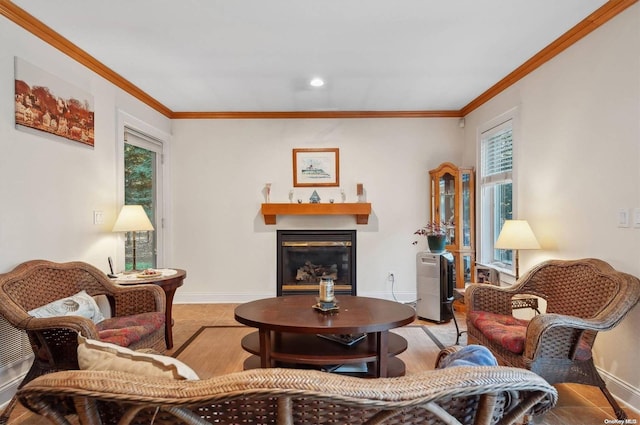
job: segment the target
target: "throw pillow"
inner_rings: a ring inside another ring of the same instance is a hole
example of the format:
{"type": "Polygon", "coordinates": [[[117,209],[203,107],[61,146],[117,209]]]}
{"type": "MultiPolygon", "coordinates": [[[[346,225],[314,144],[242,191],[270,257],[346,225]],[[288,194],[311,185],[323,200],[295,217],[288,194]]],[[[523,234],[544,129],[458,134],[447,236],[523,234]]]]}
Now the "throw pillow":
{"type": "Polygon", "coordinates": [[[81,316],[90,319],[95,323],[101,322],[104,318],[96,302],[86,291],[82,290],[73,296],[57,300],[45,305],[32,310],[27,313],[38,318],[45,318],[61,316],[81,316]]]}
{"type": "Polygon", "coordinates": [[[198,380],[198,376],[190,367],[176,359],[164,355],[144,353],[113,344],[86,338],[78,334],[78,361],[80,369],[87,370],[111,370],[132,373],[140,375],[171,378],[175,379],[198,380]]]}
{"type": "Polygon", "coordinates": [[[112,317],[111,306],[108,299],[106,295],[102,294],[101,294],[93,297],[92,297],[95,301],[98,307],[100,312],[106,320],[112,317]]]}

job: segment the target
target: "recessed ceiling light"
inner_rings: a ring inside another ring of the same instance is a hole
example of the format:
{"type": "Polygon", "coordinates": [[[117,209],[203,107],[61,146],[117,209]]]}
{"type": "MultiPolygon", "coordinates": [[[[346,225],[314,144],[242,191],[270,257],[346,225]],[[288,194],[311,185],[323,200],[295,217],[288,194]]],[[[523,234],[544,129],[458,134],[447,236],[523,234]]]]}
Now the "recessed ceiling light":
{"type": "Polygon", "coordinates": [[[325,83],[323,79],[318,77],[314,77],[316,78],[311,79],[309,84],[314,87],[322,87],[325,83]]]}

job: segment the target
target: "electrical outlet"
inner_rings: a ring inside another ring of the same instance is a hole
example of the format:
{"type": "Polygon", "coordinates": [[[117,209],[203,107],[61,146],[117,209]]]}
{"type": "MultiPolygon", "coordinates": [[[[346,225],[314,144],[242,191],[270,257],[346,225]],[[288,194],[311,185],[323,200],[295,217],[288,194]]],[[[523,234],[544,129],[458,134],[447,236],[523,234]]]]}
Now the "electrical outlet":
{"type": "Polygon", "coordinates": [[[635,228],[640,228],[640,208],[635,208],[633,214],[633,224],[635,228]]]}
{"type": "Polygon", "coordinates": [[[396,278],[396,273],[393,271],[388,271],[387,279],[388,281],[393,282],[396,278]]]}

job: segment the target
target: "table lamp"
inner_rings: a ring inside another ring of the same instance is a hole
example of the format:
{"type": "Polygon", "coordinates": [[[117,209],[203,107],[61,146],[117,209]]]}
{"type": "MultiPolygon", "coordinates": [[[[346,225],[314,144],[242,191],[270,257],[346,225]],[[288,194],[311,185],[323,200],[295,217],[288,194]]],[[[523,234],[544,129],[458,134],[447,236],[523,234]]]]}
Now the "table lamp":
{"type": "Polygon", "coordinates": [[[115,223],[112,230],[114,232],[132,232],[133,240],[132,251],[133,263],[132,267],[134,271],[137,270],[136,255],[136,232],[143,231],[153,231],[154,228],[146,213],[141,205],[124,205],[121,210],[115,223]]]}
{"type": "Polygon", "coordinates": [[[506,220],[496,241],[494,247],[497,249],[511,249],[515,250],[515,274],[516,282],[519,278],[519,250],[524,249],[540,249],[540,246],[527,221],[525,220],[506,220]]]}

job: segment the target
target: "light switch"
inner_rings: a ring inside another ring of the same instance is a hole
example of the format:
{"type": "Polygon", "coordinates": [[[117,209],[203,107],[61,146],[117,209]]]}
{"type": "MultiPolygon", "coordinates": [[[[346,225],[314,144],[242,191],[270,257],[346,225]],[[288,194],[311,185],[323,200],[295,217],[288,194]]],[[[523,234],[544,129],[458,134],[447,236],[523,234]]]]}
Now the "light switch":
{"type": "Polygon", "coordinates": [[[99,210],[94,210],[93,213],[93,221],[94,225],[100,225],[104,224],[104,212],[99,210]]]}
{"type": "Polygon", "coordinates": [[[629,214],[629,210],[624,208],[622,208],[618,210],[617,217],[618,227],[625,228],[629,227],[629,221],[630,223],[629,214]]]}
{"type": "Polygon", "coordinates": [[[635,208],[633,214],[633,223],[634,227],[639,228],[640,228],[640,208],[635,208]]]}

